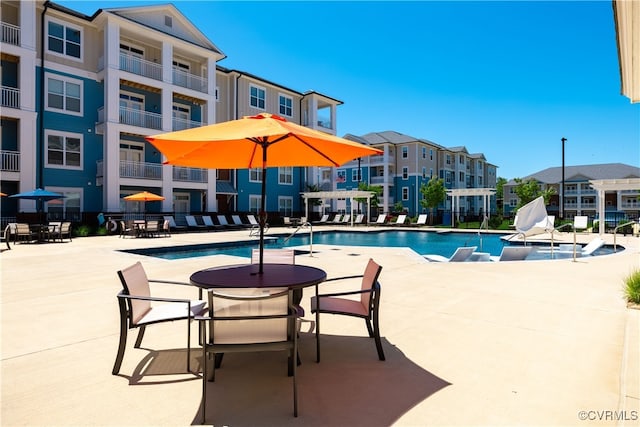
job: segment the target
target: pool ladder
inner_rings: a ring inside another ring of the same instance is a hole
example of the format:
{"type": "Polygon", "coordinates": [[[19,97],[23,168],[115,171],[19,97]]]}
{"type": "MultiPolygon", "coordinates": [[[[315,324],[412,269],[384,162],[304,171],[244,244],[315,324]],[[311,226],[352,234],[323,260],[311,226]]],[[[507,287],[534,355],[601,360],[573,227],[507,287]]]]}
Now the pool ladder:
{"type": "Polygon", "coordinates": [[[283,240],[283,243],[285,243],[299,231],[305,227],[308,227],[310,231],[310,245],[309,256],[313,258],[313,231],[312,224],[309,222],[305,222],[301,224],[292,232],[292,233],[283,240]]]}

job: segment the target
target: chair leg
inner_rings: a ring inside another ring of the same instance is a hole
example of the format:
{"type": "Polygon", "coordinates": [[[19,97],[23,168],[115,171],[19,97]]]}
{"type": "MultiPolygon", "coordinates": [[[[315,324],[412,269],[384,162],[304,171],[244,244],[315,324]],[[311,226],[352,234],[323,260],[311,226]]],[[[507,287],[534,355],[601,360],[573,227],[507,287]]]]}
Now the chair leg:
{"type": "Polygon", "coordinates": [[[127,322],[126,318],[121,318],[120,333],[119,347],[118,348],[117,355],[112,371],[112,375],[117,375],[119,372],[122,363],[126,345],[127,337],[127,322]]]}
{"type": "Polygon", "coordinates": [[[370,339],[374,337],[374,330],[372,327],[371,322],[369,318],[364,318],[370,339]]]}
{"type": "Polygon", "coordinates": [[[373,318],[374,336],[377,350],[379,358],[379,360],[384,361],[385,361],[385,357],[382,346],[380,334],[379,323],[377,314],[374,314],[373,318]]]}
{"type": "Polygon", "coordinates": [[[141,326],[140,325],[138,334],[134,347],[136,348],[140,348],[145,331],[145,326],[141,326]]]}
{"type": "Polygon", "coordinates": [[[191,372],[190,365],[190,340],[191,324],[190,319],[188,319],[187,324],[188,331],[187,346],[187,372],[191,372]]]}
{"type": "MultiPolygon", "coordinates": [[[[318,364],[320,361],[320,323],[319,310],[316,311],[316,326],[315,324],[316,332],[316,360],[318,364]]],[[[319,299],[317,299],[317,303],[319,306],[319,299]]],[[[319,309],[319,307],[316,307],[316,309],[319,309]]]]}
{"type": "Polygon", "coordinates": [[[208,360],[206,346],[206,339],[205,334],[201,328],[201,332],[202,348],[202,425],[206,424],[206,400],[207,378],[207,368],[208,360]]]}

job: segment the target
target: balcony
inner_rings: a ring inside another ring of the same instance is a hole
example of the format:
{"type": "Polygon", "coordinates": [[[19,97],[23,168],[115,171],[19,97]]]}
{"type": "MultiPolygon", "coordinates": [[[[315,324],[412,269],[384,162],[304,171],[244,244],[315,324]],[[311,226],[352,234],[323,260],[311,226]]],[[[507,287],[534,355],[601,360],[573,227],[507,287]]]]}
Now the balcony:
{"type": "Polygon", "coordinates": [[[197,168],[183,167],[173,166],[173,181],[185,182],[208,183],[208,178],[207,169],[197,168]]]}
{"type": "Polygon", "coordinates": [[[20,27],[7,23],[1,21],[1,42],[17,46],[20,46],[20,37],[21,31],[20,27]]]}
{"type": "Polygon", "coordinates": [[[6,86],[1,86],[1,106],[3,107],[19,109],[20,107],[20,89],[6,86]]]}
{"type": "Polygon", "coordinates": [[[20,172],[20,153],[15,151],[5,150],[0,150],[0,170],[3,172],[20,172]]]}
{"type": "Polygon", "coordinates": [[[120,170],[119,173],[121,178],[147,179],[158,180],[162,179],[162,165],[158,163],[152,163],[121,160],[119,166],[120,170]]]}
{"type": "Polygon", "coordinates": [[[181,70],[177,68],[173,68],[173,84],[179,86],[205,93],[207,92],[208,81],[207,79],[191,73],[181,70]]]}
{"type": "Polygon", "coordinates": [[[172,120],[172,130],[175,131],[188,129],[192,128],[196,128],[201,126],[204,124],[200,121],[195,121],[178,118],[174,117],[172,120]]]}
{"type": "Polygon", "coordinates": [[[148,61],[139,57],[121,52],[120,55],[120,70],[128,72],[160,81],[162,80],[162,65],[154,62],[148,61]]]}
{"type": "Polygon", "coordinates": [[[119,121],[120,123],[139,127],[161,130],[162,128],[162,115],[141,110],[124,107],[120,107],[120,114],[119,121]]]}

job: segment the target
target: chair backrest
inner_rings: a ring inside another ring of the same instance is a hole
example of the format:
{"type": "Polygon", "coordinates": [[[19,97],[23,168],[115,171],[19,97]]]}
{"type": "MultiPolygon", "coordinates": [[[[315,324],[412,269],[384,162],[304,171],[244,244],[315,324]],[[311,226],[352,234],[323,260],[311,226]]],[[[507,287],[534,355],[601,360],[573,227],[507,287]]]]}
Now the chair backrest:
{"type": "Polygon", "coordinates": [[[291,221],[290,217],[285,216],[284,218],[283,216],[283,223],[286,225],[291,225],[291,221]]]}
{"type": "MultiPolygon", "coordinates": [[[[263,249],[263,262],[273,264],[295,264],[295,250],[291,249],[263,249]]],[[[251,263],[255,264],[259,263],[259,249],[252,249],[251,263]]]]}
{"type": "Polygon", "coordinates": [[[169,226],[175,228],[177,227],[177,225],[173,216],[164,216],[164,219],[168,221],[169,221],[169,226]]]}
{"type": "Polygon", "coordinates": [[[239,215],[232,215],[232,217],[231,217],[234,224],[239,225],[244,225],[244,224],[241,219],[239,215]]]}
{"type": "Polygon", "coordinates": [[[375,223],[382,224],[386,221],[386,214],[380,214],[377,219],[375,223]]]}
{"type": "Polygon", "coordinates": [[[204,225],[205,225],[209,227],[214,227],[215,225],[213,222],[212,218],[208,215],[202,215],[201,217],[204,225]]]}
{"type": "Polygon", "coordinates": [[[533,248],[532,246],[505,246],[502,250],[498,261],[514,261],[523,260],[532,252],[533,248]]]}
{"type": "Polygon", "coordinates": [[[575,216],[574,218],[574,222],[573,226],[575,230],[579,230],[586,229],[588,226],[588,217],[586,216],[575,216]]]}
{"type": "Polygon", "coordinates": [[[376,263],[373,259],[369,259],[362,278],[361,286],[361,290],[369,290],[373,289],[373,292],[365,292],[361,293],[360,302],[367,311],[369,313],[379,298],[380,286],[378,279],[383,267],[376,263]]]}
{"type": "Polygon", "coordinates": [[[404,224],[406,220],[407,216],[406,214],[401,214],[397,216],[396,224],[404,224]]]}
{"type": "Polygon", "coordinates": [[[351,217],[350,214],[346,214],[342,219],[343,224],[344,223],[346,223],[350,222],[351,217]]]}
{"type": "Polygon", "coordinates": [[[363,222],[364,218],[364,214],[359,214],[355,217],[354,222],[356,224],[361,224],[363,222]]]}
{"type": "Polygon", "coordinates": [[[61,233],[69,233],[71,228],[71,222],[63,222],[60,227],[61,233]]]}
{"type": "Polygon", "coordinates": [[[416,224],[426,224],[427,216],[427,214],[420,214],[418,217],[416,224]]]}
{"type": "Polygon", "coordinates": [[[477,248],[477,246],[473,246],[471,247],[458,247],[454,253],[449,259],[449,262],[461,262],[466,261],[477,248]]]}
{"type": "Polygon", "coordinates": [[[334,223],[338,223],[341,222],[342,214],[336,214],[333,220],[334,223]]]}
{"type": "MultiPolygon", "coordinates": [[[[148,278],[140,261],[122,270],[118,271],[118,275],[121,281],[124,293],[128,295],[150,297],[150,288],[148,278]]],[[[150,301],[146,300],[128,299],[130,323],[135,324],[151,309],[150,301]]]]}
{"type": "Polygon", "coordinates": [[[323,214],[320,220],[318,221],[320,222],[324,222],[328,221],[329,215],[327,214],[323,214]]]}
{"type": "Polygon", "coordinates": [[[248,220],[251,225],[259,225],[254,215],[250,214],[246,216],[248,220]]]}
{"type": "Polygon", "coordinates": [[[170,229],[170,221],[167,219],[166,218],[163,222],[163,225],[162,230],[168,232],[170,229]]]}
{"type": "Polygon", "coordinates": [[[229,224],[227,220],[225,215],[217,215],[217,219],[219,224],[224,226],[229,224]]]}
{"type": "Polygon", "coordinates": [[[193,227],[197,227],[198,225],[194,216],[190,215],[185,215],[185,219],[188,225],[189,226],[193,227]]]}
{"type": "Polygon", "coordinates": [[[285,288],[236,288],[232,289],[213,289],[208,292],[211,315],[210,330],[211,344],[250,344],[288,341],[293,333],[293,323],[289,320],[292,297],[292,292],[285,288]]]}
{"type": "Polygon", "coordinates": [[[146,222],[145,229],[148,231],[158,231],[159,229],[159,221],[157,220],[149,220],[146,222]]]}
{"type": "Polygon", "coordinates": [[[29,235],[31,232],[29,226],[29,224],[25,223],[17,223],[16,226],[16,233],[19,235],[29,235]]]}

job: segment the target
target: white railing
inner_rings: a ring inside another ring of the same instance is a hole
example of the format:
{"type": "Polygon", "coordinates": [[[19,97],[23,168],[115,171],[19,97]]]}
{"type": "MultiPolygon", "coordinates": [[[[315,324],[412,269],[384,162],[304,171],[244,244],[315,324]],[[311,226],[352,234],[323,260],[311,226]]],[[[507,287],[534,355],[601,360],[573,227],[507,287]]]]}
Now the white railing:
{"type": "Polygon", "coordinates": [[[2,22],[1,25],[1,34],[2,40],[1,38],[2,43],[6,43],[11,44],[16,46],[20,46],[20,34],[21,32],[20,27],[8,23],[2,22]]]}
{"type": "Polygon", "coordinates": [[[208,176],[207,169],[198,168],[182,167],[174,166],[172,176],[174,181],[189,182],[193,182],[204,183],[208,182],[208,176]]]}
{"type": "Polygon", "coordinates": [[[105,114],[104,105],[103,107],[99,107],[97,111],[97,123],[104,123],[105,121],[105,114]]]}
{"type": "Polygon", "coordinates": [[[131,55],[121,52],[120,55],[120,69],[128,72],[158,80],[162,80],[162,65],[157,63],[153,62],[131,55]]]}
{"type": "Polygon", "coordinates": [[[7,172],[20,172],[20,153],[15,151],[1,150],[0,153],[0,170],[7,172]]]}
{"type": "Polygon", "coordinates": [[[16,109],[20,108],[20,89],[6,86],[1,86],[1,106],[6,107],[12,108],[16,108],[16,109]]]}
{"type": "Polygon", "coordinates": [[[123,178],[159,179],[162,179],[162,165],[157,163],[138,162],[134,161],[120,160],[120,177],[123,178]]]}
{"type": "Polygon", "coordinates": [[[208,81],[207,79],[191,73],[175,68],[173,68],[173,84],[183,87],[195,90],[206,93],[207,91],[208,81]]]}
{"type": "Polygon", "coordinates": [[[182,130],[199,127],[202,126],[202,122],[198,121],[194,121],[185,119],[177,118],[174,117],[172,120],[172,130],[175,131],[182,130]]]}
{"type": "Polygon", "coordinates": [[[125,107],[120,107],[120,116],[119,120],[121,124],[124,124],[153,129],[160,130],[162,129],[162,115],[141,110],[133,109],[125,107]]]}

